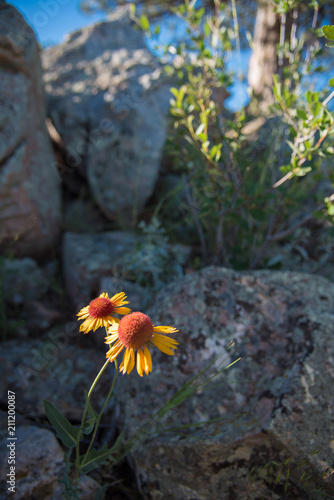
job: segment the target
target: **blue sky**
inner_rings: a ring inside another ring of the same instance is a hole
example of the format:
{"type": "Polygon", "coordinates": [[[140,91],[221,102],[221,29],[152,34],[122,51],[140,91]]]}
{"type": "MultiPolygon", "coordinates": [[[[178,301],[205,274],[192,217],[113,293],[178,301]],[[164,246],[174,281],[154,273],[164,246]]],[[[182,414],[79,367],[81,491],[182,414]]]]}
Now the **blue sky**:
{"type": "MultiPolygon", "coordinates": [[[[82,27],[105,19],[106,15],[102,13],[91,15],[83,14],[79,8],[80,0],[7,0],[7,3],[14,5],[23,15],[29,24],[34,30],[38,40],[42,46],[54,45],[60,43],[66,35],[82,27]]],[[[242,84],[234,85],[230,91],[232,95],[226,103],[227,107],[233,111],[238,109],[249,100],[246,92],[247,85],[245,82],[242,84]]],[[[240,62],[236,57],[231,57],[227,63],[230,70],[241,70],[246,75],[250,51],[242,51],[240,62]]],[[[170,41],[184,31],[180,24],[170,27],[166,26],[162,31],[160,41],[170,41]]],[[[153,44],[148,43],[149,46],[153,44]]]]}
{"type": "Polygon", "coordinates": [[[104,14],[87,15],[80,12],[79,6],[80,0],[7,0],[8,3],[16,7],[24,16],[27,21],[33,28],[39,41],[43,46],[58,43],[63,40],[66,34],[76,30],[83,26],[96,22],[105,18],[104,14]]]}

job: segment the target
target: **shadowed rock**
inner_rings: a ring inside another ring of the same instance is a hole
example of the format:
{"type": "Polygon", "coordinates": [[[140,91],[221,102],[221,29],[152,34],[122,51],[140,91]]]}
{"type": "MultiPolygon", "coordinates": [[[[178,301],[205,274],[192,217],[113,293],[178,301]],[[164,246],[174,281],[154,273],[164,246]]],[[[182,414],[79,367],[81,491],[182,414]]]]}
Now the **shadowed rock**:
{"type": "Polygon", "coordinates": [[[58,235],[60,220],[60,194],[58,173],[45,123],[45,112],[38,44],[32,30],[15,8],[3,2],[0,6],[0,117],[0,227],[0,250],[10,252],[20,256],[28,255],[33,256],[45,253],[54,243],[58,235]]]}

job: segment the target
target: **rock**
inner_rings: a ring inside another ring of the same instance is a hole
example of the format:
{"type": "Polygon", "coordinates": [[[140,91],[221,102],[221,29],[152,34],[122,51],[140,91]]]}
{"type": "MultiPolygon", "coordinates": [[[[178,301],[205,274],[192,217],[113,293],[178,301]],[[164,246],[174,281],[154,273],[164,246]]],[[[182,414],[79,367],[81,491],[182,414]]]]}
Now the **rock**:
{"type": "Polygon", "coordinates": [[[111,276],[112,277],[103,277],[100,282],[100,288],[99,293],[107,292],[110,298],[111,297],[118,292],[122,291],[126,293],[129,303],[128,307],[130,307],[132,311],[144,311],[152,301],[152,294],[148,289],[141,286],[137,283],[111,276]]]}
{"type": "MultiPolygon", "coordinates": [[[[15,391],[19,400],[19,411],[27,417],[44,417],[43,399],[49,400],[68,418],[76,423],[80,421],[85,401],[85,393],[89,388],[105,361],[106,345],[101,352],[91,348],[89,337],[79,333],[79,322],[70,322],[62,327],[54,328],[41,340],[27,340],[23,343],[12,340],[3,342],[0,357],[0,386],[1,404],[7,404],[7,400],[3,401],[8,390],[15,391]],[[77,345],[79,334],[82,341],[88,348],[83,348],[77,345]]],[[[113,366],[104,373],[96,390],[93,394],[93,406],[101,407],[106,396],[105,388],[111,381],[113,374],[113,366]]]]}
{"type": "Polygon", "coordinates": [[[146,48],[144,36],[140,30],[135,30],[125,10],[117,10],[112,19],[80,30],[70,35],[64,43],[44,51],[43,60],[49,114],[67,150],[66,161],[69,167],[86,174],[95,200],[103,213],[110,219],[116,219],[128,226],[133,222],[133,214],[138,214],[152,194],[157,177],[166,136],[167,117],[169,106],[169,85],[162,77],[163,69],[146,48]]]}
{"type": "Polygon", "coordinates": [[[125,254],[133,250],[136,245],[136,236],[131,233],[119,231],[115,231],[98,234],[78,234],[69,232],[64,234],[63,247],[63,263],[65,286],[67,292],[74,305],[79,309],[87,305],[90,300],[100,292],[100,281],[103,277],[107,277],[118,273],[122,274],[127,272],[122,266],[122,260],[125,254]]]}
{"type": "Polygon", "coordinates": [[[1,205],[0,222],[1,229],[0,238],[0,251],[10,252],[18,256],[38,256],[50,249],[57,239],[60,223],[60,194],[59,177],[56,169],[54,156],[45,124],[45,110],[38,45],[32,30],[13,6],[5,3],[0,5],[0,93],[2,97],[0,104],[1,127],[0,154],[1,171],[0,176],[0,201],[1,205]]]}
{"type": "MultiPolygon", "coordinates": [[[[57,481],[64,478],[64,452],[61,448],[53,432],[31,425],[16,424],[15,441],[15,447],[12,451],[15,455],[15,499],[31,499],[42,498],[46,500],[53,500],[56,498],[61,498],[64,487],[57,481]]],[[[87,476],[81,476],[79,483],[81,490],[80,500],[88,500],[95,497],[94,496],[101,487],[95,480],[87,476]]],[[[1,446],[0,453],[0,463],[2,471],[10,472],[10,464],[8,463],[9,449],[5,446],[1,446]]],[[[11,485],[3,481],[0,487],[0,494],[4,496],[11,485]]],[[[7,414],[2,411],[0,417],[4,424],[7,429],[7,414]]],[[[2,438],[6,444],[10,442],[7,438],[7,433],[2,438]]],[[[1,498],[7,498],[10,493],[6,497],[1,495],[1,498]]]]}
{"type": "Polygon", "coordinates": [[[0,264],[0,273],[3,293],[6,301],[7,302],[12,305],[21,305],[26,304],[32,301],[41,299],[45,294],[50,286],[46,275],[33,259],[27,257],[22,259],[3,259],[0,264]]]}
{"type": "Polygon", "coordinates": [[[146,499],[156,500],[203,499],[304,499],[333,498],[333,482],[330,478],[334,445],[331,436],[334,414],[332,402],[334,395],[334,349],[332,340],[334,315],[334,285],[324,278],[300,273],[260,271],[240,273],[217,267],[209,267],[171,284],[159,294],[149,314],[155,324],[172,325],[180,330],[174,337],[180,342],[174,358],[153,349],[153,373],[141,379],[134,370],[129,376],[119,377],[116,395],[119,414],[119,426],[130,436],[136,433],[148,441],[131,454],[140,489],[146,499]],[[153,415],[188,381],[206,367],[216,354],[219,358],[200,378],[194,395],[160,419],[153,415]],[[240,356],[241,360],[225,371],[220,370],[240,356]],[[225,350],[232,339],[235,343],[234,350],[225,350]],[[205,380],[216,373],[216,378],[205,386],[205,380]],[[163,434],[155,433],[161,427],[163,434]]]}
{"type": "MultiPolygon", "coordinates": [[[[64,453],[59,445],[55,436],[51,431],[33,426],[17,426],[16,431],[15,452],[15,498],[19,499],[40,498],[50,499],[60,497],[61,486],[57,481],[62,471],[64,464],[64,453]]],[[[9,472],[8,457],[8,448],[1,446],[0,457],[1,470],[9,472]]],[[[7,491],[8,483],[2,482],[1,491],[2,495],[7,491]]]]}
{"type": "Polygon", "coordinates": [[[64,319],[65,317],[62,311],[58,309],[56,304],[50,299],[52,288],[52,282],[54,282],[56,273],[52,266],[52,262],[47,263],[42,269],[32,258],[26,257],[21,259],[8,259],[4,258],[0,260],[0,284],[3,312],[2,325],[2,335],[4,336],[13,334],[22,336],[26,336],[30,333],[35,334],[48,329],[51,325],[64,319]]]}
{"type": "Polygon", "coordinates": [[[113,278],[110,285],[115,289],[117,283],[121,286],[126,285],[128,290],[137,295],[142,292],[143,296],[137,303],[143,306],[151,301],[151,292],[145,288],[128,285],[129,280],[136,281],[150,281],[153,285],[163,283],[162,279],[166,281],[170,281],[182,273],[182,268],[188,260],[191,251],[190,247],[179,244],[169,244],[163,239],[160,246],[158,239],[156,242],[147,239],[147,235],[137,235],[131,232],[115,231],[96,234],[80,234],[68,232],[64,234],[63,247],[63,263],[65,288],[73,304],[79,309],[87,305],[101,290],[101,280],[113,278]]]}
{"type": "Polygon", "coordinates": [[[105,222],[109,223],[102,215],[93,203],[89,200],[78,199],[76,198],[64,204],[64,230],[69,232],[84,233],[94,233],[103,231],[105,222]]]}

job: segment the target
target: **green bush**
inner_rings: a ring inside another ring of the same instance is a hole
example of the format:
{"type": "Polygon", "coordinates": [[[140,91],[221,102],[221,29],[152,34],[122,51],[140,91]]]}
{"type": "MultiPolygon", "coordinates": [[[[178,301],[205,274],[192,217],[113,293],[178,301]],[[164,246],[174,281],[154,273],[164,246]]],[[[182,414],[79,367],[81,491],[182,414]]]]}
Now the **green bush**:
{"type": "MultiPolygon", "coordinates": [[[[327,158],[334,154],[329,138],[333,131],[333,115],[326,107],[331,97],[327,88],[322,91],[304,90],[306,77],[312,71],[320,73],[324,69],[313,65],[320,53],[318,40],[306,43],[296,36],[297,10],[303,3],[295,1],[275,0],[275,4],[284,32],[287,17],[290,12],[293,19],[290,42],[281,42],[278,48],[279,74],[275,76],[273,84],[274,104],[262,113],[264,126],[250,134],[246,132],[260,115],[251,116],[250,110],[256,108],[253,103],[233,115],[224,108],[224,97],[233,80],[225,67],[224,56],[234,47],[240,51],[239,29],[235,0],[231,1],[229,17],[226,4],[219,0],[214,0],[214,10],[196,5],[200,2],[186,0],[171,11],[187,24],[185,39],[165,47],[165,54],[173,54],[165,70],[180,83],[172,88],[171,111],[174,127],[169,143],[174,171],[180,174],[180,181],[184,194],[184,204],[180,211],[185,223],[190,224],[196,233],[195,245],[199,245],[203,264],[215,263],[239,269],[265,267],[270,259],[269,250],[279,242],[293,239],[297,228],[303,227],[316,218],[332,221],[334,213],[333,197],[333,169],[327,158]]],[[[307,7],[314,10],[311,32],[314,38],[319,3],[313,0],[307,7]]],[[[149,19],[143,14],[136,21],[146,32],[150,30],[149,19]]]]}

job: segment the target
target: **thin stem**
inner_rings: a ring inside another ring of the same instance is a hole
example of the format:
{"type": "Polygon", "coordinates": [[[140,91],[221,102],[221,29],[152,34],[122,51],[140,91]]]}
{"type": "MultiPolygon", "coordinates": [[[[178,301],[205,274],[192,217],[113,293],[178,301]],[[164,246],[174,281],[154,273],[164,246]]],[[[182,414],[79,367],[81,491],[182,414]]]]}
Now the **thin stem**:
{"type": "MultiPolygon", "coordinates": [[[[303,66],[302,73],[305,73],[308,65],[310,61],[311,55],[311,41],[308,45],[306,54],[305,59],[304,65],[303,66]]],[[[314,31],[316,27],[317,23],[319,9],[319,5],[315,5],[314,14],[313,13],[312,30],[314,31]]]]}
{"type": "Polygon", "coordinates": [[[232,11],[234,26],[235,39],[236,43],[237,59],[239,69],[240,70],[236,72],[237,78],[239,81],[239,91],[240,99],[242,96],[242,92],[241,85],[240,85],[242,77],[241,62],[241,57],[240,40],[239,29],[238,18],[236,4],[236,0],[231,0],[232,7],[232,11]]]}
{"type": "Polygon", "coordinates": [[[91,396],[92,393],[98,381],[110,362],[109,359],[108,359],[103,366],[96,377],[87,395],[86,402],[83,413],[82,417],[76,445],[76,475],[75,479],[76,483],[77,484],[79,477],[79,463],[80,453],[79,446],[81,438],[83,434],[82,429],[84,425],[85,420],[91,396]]]}
{"type": "Polygon", "coordinates": [[[281,16],[280,36],[279,45],[280,47],[278,64],[280,68],[283,66],[283,53],[285,37],[286,23],[286,15],[284,12],[281,16]]]}
{"type": "Polygon", "coordinates": [[[99,424],[104,411],[109,401],[113,391],[115,384],[118,372],[118,368],[117,361],[116,359],[114,360],[115,366],[115,373],[111,387],[104,403],[97,419],[92,437],[88,448],[82,462],[81,466],[82,466],[86,463],[87,458],[95,439],[99,424]]]}
{"type": "Polygon", "coordinates": [[[322,104],[324,107],[327,106],[328,102],[334,97],[334,89],[329,96],[324,100],[322,104]]]}
{"type": "MultiPolygon", "coordinates": [[[[297,9],[294,9],[293,12],[293,21],[291,29],[290,38],[290,48],[292,53],[296,48],[297,46],[297,39],[296,35],[297,29],[297,25],[298,13],[297,9]]],[[[293,61],[293,55],[291,52],[290,57],[290,61],[288,62],[292,63],[293,61]]]]}
{"type": "Polygon", "coordinates": [[[273,185],[272,188],[275,189],[281,185],[286,181],[292,177],[293,175],[293,171],[289,172],[282,178],[273,185]]]}

